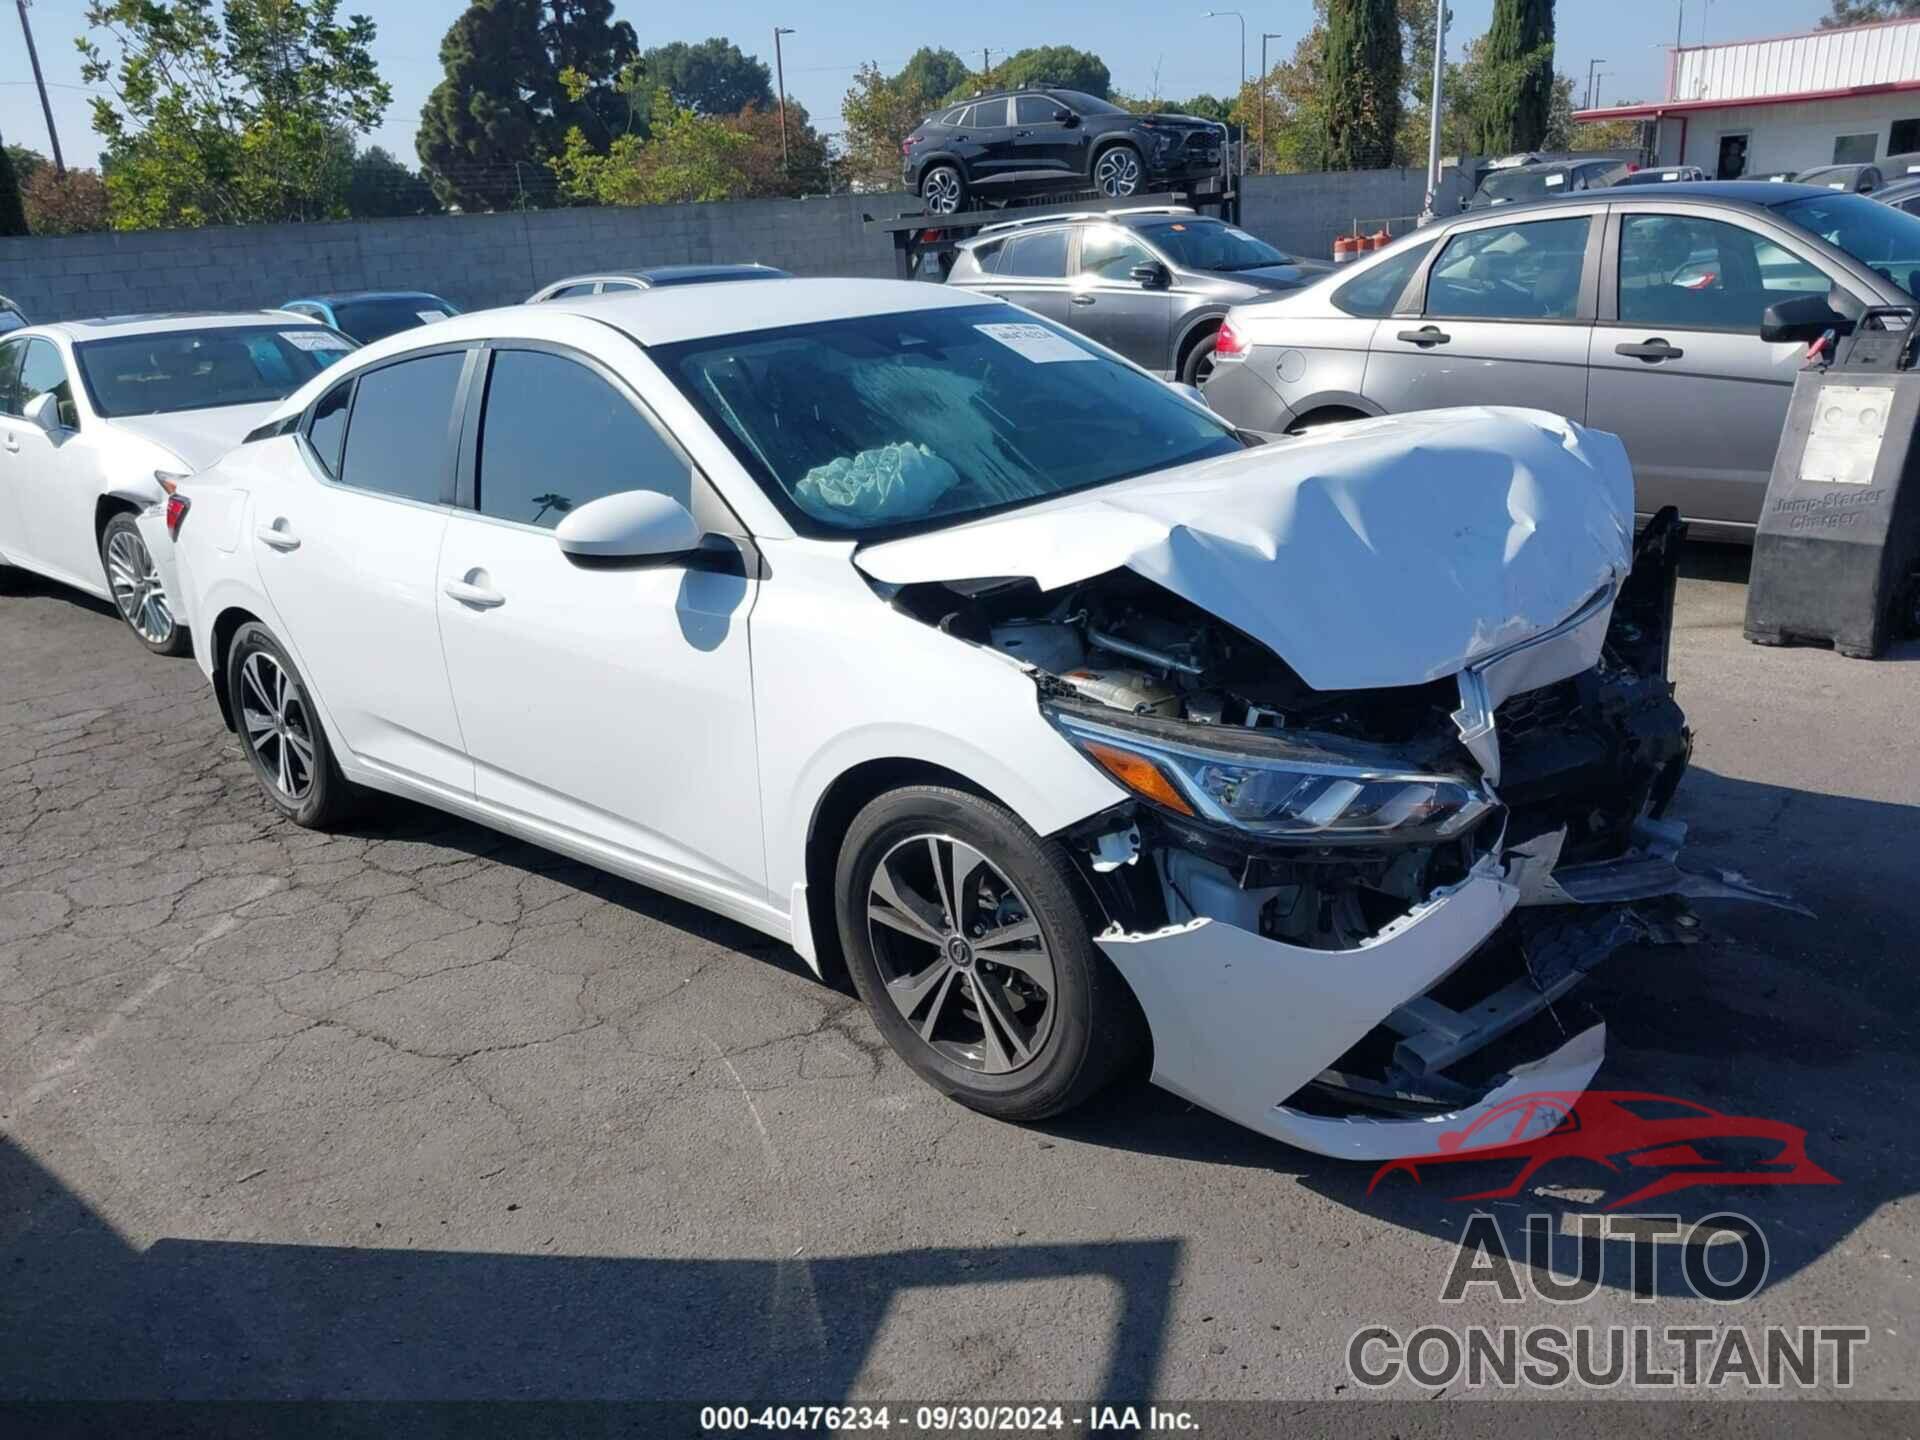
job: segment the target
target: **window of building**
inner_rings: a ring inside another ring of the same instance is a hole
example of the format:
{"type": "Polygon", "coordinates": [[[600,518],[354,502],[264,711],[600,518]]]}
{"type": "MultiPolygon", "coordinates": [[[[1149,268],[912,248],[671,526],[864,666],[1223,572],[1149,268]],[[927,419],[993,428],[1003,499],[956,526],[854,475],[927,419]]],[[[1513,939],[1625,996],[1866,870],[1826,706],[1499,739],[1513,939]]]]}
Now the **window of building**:
{"type": "Polygon", "coordinates": [[[1878,137],[1876,133],[1864,133],[1836,137],[1833,150],[1833,164],[1863,164],[1872,162],[1878,158],[1878,137]]]}

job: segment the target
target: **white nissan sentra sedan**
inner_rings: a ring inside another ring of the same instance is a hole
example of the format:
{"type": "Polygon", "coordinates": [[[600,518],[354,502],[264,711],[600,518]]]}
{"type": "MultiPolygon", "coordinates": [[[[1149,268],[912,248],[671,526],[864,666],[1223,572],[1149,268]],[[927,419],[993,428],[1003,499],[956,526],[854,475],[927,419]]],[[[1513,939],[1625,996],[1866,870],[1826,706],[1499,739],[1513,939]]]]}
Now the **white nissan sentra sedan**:
{"type": "Polygon", "coordinates": [[[137,638],[155,654],[184,655],[191,639],[173,611],[163,562],[137,521],[142,512],[165,501],[164,487],[233,447],[292,390],[353,348],[352,341],[330,329],[288,314],[257,312],[232,314],[157,314],[62,322],[15,330],[0,340],[0,564],[12,564],[115,603],[137,638]]]}
{"type": "Polygon", "coordinates": [[[1489,410],[1422,413],[1269,444],[1078,336],[1005,305],[917,283],[776,280],[473,313],[375,343],[301,388],[241,446],[183,486],[175,540],[204,668],[270,803],[301,825],[327,826],[371,790],[413,797],[700,904],[789,942],[818,970],[844,962],[891,1046],[940,1091],[993,1116],[1034,1120],[1079,1103],[1146,1049],[1159,1084],[1264,1133],[1325,1153],[1376,1158],[1427,1153],[1441,1121],[1466,1121],[1522,1091],[1578,1092],[1602,1062],[1602,1033],[1562,997],[1624,939],[1654,938],[1682,895],[1746,893],[1674,862],[1681,827],[1658,819],[1687,763],[1691,740],[1665,674],[1675,529],[1660,521],[1632,557],[1632,480],[1618,441],[1542,413],[1489,410]]]}

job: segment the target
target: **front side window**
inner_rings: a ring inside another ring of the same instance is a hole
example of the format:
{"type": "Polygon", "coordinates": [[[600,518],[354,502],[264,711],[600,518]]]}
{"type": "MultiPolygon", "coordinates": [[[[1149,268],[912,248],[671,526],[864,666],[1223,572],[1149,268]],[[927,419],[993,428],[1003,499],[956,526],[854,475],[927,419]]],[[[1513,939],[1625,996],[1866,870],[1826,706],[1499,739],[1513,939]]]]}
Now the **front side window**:
{"type": "Polygon", "coordinates": [[[1620,247],[1619,312],[1622,323],[1757,333],[1767,306],[1803,294],[1827,294],[1833,282],[1824,272],[1753,231],[1725,222],[1686,215],[1627,215],[1622,222],[1620,247]]]}
{"type": "Polygon", "coordinates": [[[1336,306],[1350,315],[1365,318],[1384,318],[1392,314],[1407,286],[1433,247],[1432,241],[1410,246],[1383,260],[1336,290],[1331,298],[1336,306]]]}
{"type": "Polygon", "coordinates": [[[109,417],[180,412],[277,401],[351,351],[354,343],[330,328],[290,323],[279,326],[236,326],[197,331],[176,331],[82,342],[75,346],[75,357],[97,412],[109,417]]]}
{"type": "Polygon", "coordinates": [[[1429,277],[1426,314],[1435,318],[1569,320],[1577,315],[1581,277],[1592,219],[1583,217],[1485,227],[1456,234],[1448,240],[1429,277]]]}
{"type": "Polygon", "coordinates": [[[1154,263],[1155,257],[1124,229],[1109,226],[1090,229],[1082,233],[1079,267],[1080,273],[1108,281],[1127,282],[1134,267],[1154,263]]]}
{"type": "Polygon", "coordinates": [[[1054,123],[1055,114],[1061,107],[1049,98],[1041,96],[1021,96],[1016,99],[1016,122],[1022,126],[1054,123]]]}
{"type": "Polygon", "coordinates": [[[493,356],[481,429],[476,507],[483,515],[552,529],[573,509],[611,494],[638,489],[655,490],[691,506],[691,468],[622,393],[586,365],[547,352],[503,350],[493,356]]]}
{"type": "Polygon", "coordinates": [[[453,464],[449,428],[466,354],[457,351],[418,357],[371,370],[359,376],[348,424],[339,477],[346,485],[427,503],[440,503],[447,497],[453,464]]]}
{"type": "Polygon", "coordinates": [[[16,402],[21,413],[42,394],[51,393],[56,397],[58,422],[67,429],[79,429],[79,420],[66,367],[53,343],[35,337],[27,342],[16,382],[16,402]]]}
{"type": "Polygon", "coordinates": [[[1063,277],[1067,274],[1068,231],[1063,228],[1042,233],[1017,236],[1009,240],[996,270],[1000,275],[1050,278],[1063,277]]]}
{"type": "Polygon", "coordinates": [[[1181,399],[1166,385],[1102,355],[1072,333],[1004,304],[931,309],[816,323],[654,347],[650,354],[803,535],[870,538],[972,517],[1235,451],[1244,443],[1221,419],[1181,399]]]}
{"type": "Polygon", "coordinates": [[[1142,225],[1139,232],[1184,269],[1226,273],[1291,263],[1289,256],[1237,227],[1210,219],[1180,219],[1142,225]]]}

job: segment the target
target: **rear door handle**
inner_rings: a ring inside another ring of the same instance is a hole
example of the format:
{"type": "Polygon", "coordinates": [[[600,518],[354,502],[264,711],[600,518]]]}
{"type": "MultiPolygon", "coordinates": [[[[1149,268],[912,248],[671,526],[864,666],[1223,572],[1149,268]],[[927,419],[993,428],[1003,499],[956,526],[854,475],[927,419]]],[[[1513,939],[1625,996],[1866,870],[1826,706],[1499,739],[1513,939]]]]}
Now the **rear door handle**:
{"type": "Polygon", "coordinates": [[[444,592],[449,598],[475,609],[487,609],[496,608],[504,604],[506,597],[495,590],[461,580],[453,580],[445,585],[444,592]]]}
{"type": "Polygon", "coordinates": [[[1623,343],[1615,346],[1615,353],[1624,357],[1637,358],[1648,363],[1657,363],[1665,360],[1682,358],[1685,352],[1660,338],[1652,338],[1640,344],[1623,343]]]}
{"type": "Polygon", "coordinates": [[[285,527],[285,521],[277,521],[271,526],[259,526],[256,530],[256,537],[260,542],[277,551],[290,552],[298,549],[302,541],[285,527]]]}
{"type": "Polygon", "coordinates": [[[1429,325],[1416,330],[1401,330],[1397,336],[1398,340],[1425,348],[1450,342],[1451,337],[1437,327],[1429,325]]]}
{"type": "Polygon", "coordinates": [[[1073,295],[1070,303],[1076,306],[1090,306],[1096,303],[1095,298],[1089,295],[1073,295]]]}

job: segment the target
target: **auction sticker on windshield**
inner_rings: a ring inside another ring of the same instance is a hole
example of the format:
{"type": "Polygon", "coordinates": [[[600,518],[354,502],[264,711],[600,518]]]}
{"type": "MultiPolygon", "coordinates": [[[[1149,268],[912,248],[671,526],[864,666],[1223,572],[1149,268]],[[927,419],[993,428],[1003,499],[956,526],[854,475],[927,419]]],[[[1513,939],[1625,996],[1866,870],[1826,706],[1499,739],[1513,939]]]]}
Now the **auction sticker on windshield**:
{"type": "Polygon", "coordinates": [[[977,330],[1035,363],[1050,363],[1066,361],[1091,361],[1095,356],[1045,327],[1037,324],[1001,322],[976,325],[977,330]]]}
{"type": "Polygon", "coordinates": [[[351,348],[334,335],[322,329],[281,331],[282,338],[300,350],[313,353],[344,352],[351,348]]]}

